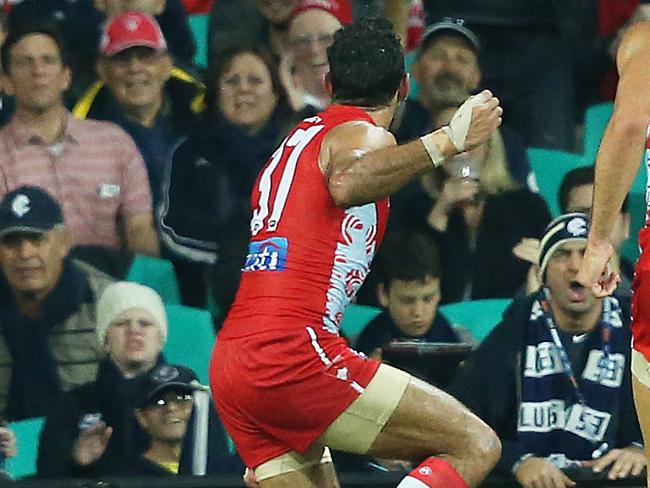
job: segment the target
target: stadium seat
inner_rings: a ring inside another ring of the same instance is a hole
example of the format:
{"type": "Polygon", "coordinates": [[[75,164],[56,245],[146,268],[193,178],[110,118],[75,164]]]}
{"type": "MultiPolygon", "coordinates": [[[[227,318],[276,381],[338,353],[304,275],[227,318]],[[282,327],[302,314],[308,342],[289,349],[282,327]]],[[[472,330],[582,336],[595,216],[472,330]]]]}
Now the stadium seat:
{"type": "Polygon", "coordinates": [[[39,438],[45,421],[45,417],[38,417],[9,423],[9,427],[15,432],[17,438],[18,450],[17,456],[6,461],[7,471],[14,479],[16,479],[36,474],[36,466],[39,438]]]}
{"type": "MultiPolygon", "coordinates": [[[[628,200],[628,210],[630,214],[631,221],[630,230],[630,237],[623,245],[620,254],[633,262],[635,262],[639,255],[638,239],[637,239],[639,230],[643,227],[645,221],[646,205],[644,193],[633,190],[629,195],[628,200]]],[[[640,171],[640,172],[645,179],[645,171],[640,171]]]]}
{"type": "Polygon", "coordinates": [[[177,304],[181,304],[179,289],[174,268],[171,262],[167,260],[149,256],[139,255],[135,255],[125,280],[149,286],[159,293],[164,303],[177,304]]]}
{"type": "Polygon", "coordinates": [[[571,169],[589,164],[583,156],[556,150],[537,148],[529,148],[528,153],[531,163],[532,170],[535,174],[539,188],[540,194],[548,204],[553,216],[559,215],[559,208],[557,195],[562,178],[571,169]]]}
{"type": "Polygon", "coordinates": [[[195,42],[196,50],[194,58],[194,63],[201,68],[207,67],[208,49],[208,35],[210,15],[208,14],[193,14],[195,15],[190,15],[188,19],[191,32],[195,42]]]}
{"type": "Polygon", "coordinates": [[[585,110],[584,125],[583,152],[584,156],[587,161],[595,161],[596,155],[603,135],[613,111],[613,102],[606,102],[599,104],[590,106],[585,110]]]}
{"type": "Polygon", "coordinates": [[[169,325],[168,338],[163,352],[170,363],[183,365],[194,370],[203,384],[208,384],[208,367],[215,338],[215,334],[211,316],[208,311],[174,304],[166,304],[165,307],[167,312],[169,325]]]}
{"type": "Polygon", "coordinates": [[[487,299],[459,302],[440,306],[439,310],[453,325],[466,327],[478,341],[482,341],[501,320],[502,315],[504,311],[511,302],[509,298],[501,299],[487,299]]]}
{"type": "Polygon", "coordinates": [[[370,306],[351,304],[346,309],[340,327],[343,334],[348,340],[349,344],[353,347],[356,343],[359,336],[367,324],[383,311],[379,308],[370,306]]]}

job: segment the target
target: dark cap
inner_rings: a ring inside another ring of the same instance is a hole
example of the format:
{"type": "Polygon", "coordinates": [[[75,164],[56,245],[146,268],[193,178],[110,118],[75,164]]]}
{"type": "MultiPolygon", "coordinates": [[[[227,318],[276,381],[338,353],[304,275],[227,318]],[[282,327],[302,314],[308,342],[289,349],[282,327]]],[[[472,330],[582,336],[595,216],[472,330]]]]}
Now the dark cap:
{"type": "Polygon", "coordinates": [[[181,391],[190,393],[196,390],[205,388],[200,384],[196,375],[191,369],[177,365],[164,364],[156,367],[151,371],[140,389],[140,393],[136,398],[135,406],[141,408],[145,406],[158,395],[164,391],[168,390],[181,391]]]}
{"type": "Polygon", "coordinates": [[[33,186],[22,186],[4,195],[0,203],[0,238],[12,233],[21,232],[43,234],[56,226],[64,223],[61,207],[51,195],[41,188],[33,186]]]}
{"type": "Polygon", "coordinates": [[[589,231],[589,223],[587,214],[574,212],[561,215],[549,223],[544,232],[540,241],[538,262],[540,270],[540,276],[543,283],[545,280],[545,272],[549,261],[552,255],[558,247],[565,243],[572,242],[583,242],[586,244],[589,231]]]}
{"type": "Polygon", "coordinates": [[[467,41],[472,48],[477,52],[480,50],[480,43],[478,38],[475,33],[465,26],[465,21],[461,19],[446,17],[440,21],[428,26],[422,36],[416,55],[419,58],[434,40],[441,35],[453,35],[462,38],[467,41]]]}

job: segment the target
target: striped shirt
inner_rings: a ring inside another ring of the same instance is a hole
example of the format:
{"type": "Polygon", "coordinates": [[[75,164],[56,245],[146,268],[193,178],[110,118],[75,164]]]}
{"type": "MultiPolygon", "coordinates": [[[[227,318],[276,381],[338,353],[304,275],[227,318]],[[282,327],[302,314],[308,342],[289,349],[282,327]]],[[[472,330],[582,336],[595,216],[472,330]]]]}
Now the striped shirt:
{"type": "Polygon", "coordinates": [[[79,120],[68,114],[65,124],[63,137],[59,143],[49,144],[31,132],[29,127],[15,117],[0,132],[0,196],[22,185],[32,185],[42,187],[52,194],[61,205],[66,225],[71,235],[74,245],[98,245],[111,248],[120,248],[120,235],[118,222],[152,212],[151,196],[146,169],[142,157],[131,137],[120,128],[112,123],[91,120],[79,120]]]}

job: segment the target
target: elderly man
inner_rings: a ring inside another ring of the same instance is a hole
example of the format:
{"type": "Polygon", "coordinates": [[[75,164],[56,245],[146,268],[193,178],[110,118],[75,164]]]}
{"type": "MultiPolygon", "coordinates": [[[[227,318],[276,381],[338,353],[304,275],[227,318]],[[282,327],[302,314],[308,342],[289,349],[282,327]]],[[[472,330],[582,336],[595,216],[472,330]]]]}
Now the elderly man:
{"type": "MultiPolygon", "coordinates": [[[[446,19],[430,25],[423,35],[416,53],[416,59],[412,68],[413,77],[420,85],[419,99],[406,100],[404,113],[394,126],[396,136],[399,141],[407,141],[421,136],[437,126],[436,122],[442,110],[451,106],[458,105],[478,89],[481,81],[481,72],[479,66],[480,43],[477,37],[462,21],[446,19]]],[[[507,127],[501,126],[495,135],[503,140],[510,173],[515,181],[537,192],[537,188],[523,142],[519,135],[507,127]]]]}
{"type": "MultiPolygon", "coordinates": [[[[139,404],[143,390],[150,384],[150,377],[157,370],[164,372],[167,366],[161,352],[166,342],[168,329],[166,312],[160,296],[152,289],[135,283],[117,282],[108,287],[101,296],[97,308],[97,324],[95,341],[108,356],[100,364],[98,374],[92,381],[69,392],[56,404],[50,407],[45,427],[40,439],[38,461],[38,475],[44,478],[97,476],[123,473],[125,462],[133,462],[148,448],[148,437],[139,425],[133,411],[139,404]]],[[[207,453],[207,466],[203,468],[209,472],[232,469],[239,471],[241,464],[227,452],[224,430],[210,406],[211,417],[208,427],[211,435],[207,453]]],[[[194,473],[193,450],[184,453],[183,473],[194,473]]]]}
{"type": "Polygon", "coordinates": [[[35,187],[23,186],[5,195],[0,204],[0,319],[3,328],[0,334],[0,410],[2,416],[12,420],[43,415],[58,395],[94,378],[102,353],[95,343],[95,305],[101,292],[111,282],[110,278],[87,265],[71,260],[68,256],[71,240],[58,203],[44,191],[35,187]]]}
{"type": "Polygon", "coordinates": [[[609,479],[640,475],[645,465],[640,431],[632,399],[630,367],[630,339],[628,303],[613,297],[596,298],[591,290],[580,285],[575,279],[587,244],[588,223],[586,214],[570,213],[561,216],[550,223],[541,239],[539,264],[542,287],[530,296],[515,300],[501,322],[483,342],[452,387],[452,392],[496,430],[503,444],[503,455],[497,467],[498,471],[513,474],[523,487],[544,486],[567,487],[575,484],[562,469],[590,467],[595,472],[607,472],[609,479]]]}
{"type": "Polygon", "coordinates": [[[352,21],[352,11],[348,0],[303,0],[293,12],[290,18],[288,30],[289,45],[294,71],[292,80],[285,73],[285,83],[291,102],[295,109],[300,110],[307,106],[312,106],[318,111],[323,110],[331,102],[325,83],[325,75],[329,70],[329,65],[327,57],[327,48],[332,44],[335,32],[352,21]]]}
{"type": "Polygon", "coordinates": [[[162,183],[171,152],[180,137],[187,134],[196,114],[203,108],[203,85],[188,73],[174,66],[166,41],[158,24],[154,18],[142,12],[126,12],[112,18],[105,24],[99,49],[100,53],[97,69],[101,79],[90,87],[73,108],[74,115],[81,118],[87,117],[115,122],[132,136],[143,156],[146,165],[155,209],[161,200],[162,183]]]}
{"type": "Polygon", "coordinates": [[[8,125],[0,131],[0,196],[22,185],[35,185],[46,189],[60,202],[71,237],[73,246],[93,247],[115,253],[124,251],[158,255],[158,242],[154,231],[150,192],[146,183],[146,172],[141,156],[131,138],[115,125],[96,121],[81,121],[73,117],[64,106],[63,95],[69,86],[71,73],[67,65],[58,33],[46,26],[33,24],[25,29],[10,31],[1,49],[2,64],[4,72],[4,88],[15,98],[16,110],[8,125]]]}

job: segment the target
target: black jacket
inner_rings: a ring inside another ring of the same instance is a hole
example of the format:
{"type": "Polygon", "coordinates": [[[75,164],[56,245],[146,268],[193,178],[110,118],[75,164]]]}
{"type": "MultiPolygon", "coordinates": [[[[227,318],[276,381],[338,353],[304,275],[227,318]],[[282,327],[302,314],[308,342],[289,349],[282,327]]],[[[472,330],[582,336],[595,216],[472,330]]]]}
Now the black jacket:
{"type": "MultiPolygon", "coordinates": [[[[37,464],[38,474],[40,478],[50,478],[99,475],[119,466],[124,459],[133,459],[147,447],[147,438],[137,422],[132,411],[135,400],[148,375],[144,374],[131,379],[125,379],[111,360],[104,360],[100,365],[96,381],[85,384],[68,392],[59,403],[51,408],[40,438],[37,464]],[[73,461],[72,454],[73,444],[80,431],[79,424],[93,414],[100,414],[103,421],[109,426],[113,427],[113,433],[105,453],[97,463],[88,467],[79,466],[73,461]]],[[[165,362],[161,357],[159,363],[165,362]]]]}
{"type": "MultiPolygon", "coordinates": [[[[383,347],[393,339],[414,339],[406,335],[397,328],[389,313],[386,310],[370,322],[364,329],[356,343],[355,349],[369,355],[377,348],[383,347]]],[[[418,339],[429,342],[440,342],[457,343],[461,341],[457,334],[452,327],[448,320],[438,311],[430,328],[426,334],[418,339]]]]}
{"type": "MultiPolygon", "coordinates": [[[[148,448],[148,437],[139,425],[133,413],[135,401],[147,377],[146,373],[131,379],[125,379],[111,360],[104,360],[101,365],[95,382],[85,384],[67,393],[58,404],[52,406],[40,438],[37,465],[39,478],[81,477],[89,478],[122,474],[125,465],[130,464],[148,448]],[[105,452],[98,462],[86,467],[77,465],[72,458],[72,448],[80,430],[79,425],[85,420],[90,420],[93,414],[100,414],[103,421],[109,426],[113,427],[113,433],[105,452]]],[[[239,471],[242,465],[237,457],[229,455],[225,433],[212,407],[209,424],[210,436],[208,446],[208,472],[239,471]]],[[[192,460],[191,456],[184,451],[180,472],[189,473],[192,460]]],[[[193,432],[193,416],[188,425],[188,433],[193,432]]],[[[165,362],[162,356],[158,359],[158,365],[165,362]]]]}
{"type": "Polygon", "coordinates": [[[72,110],[73,115],[78,118],[90,118],[112,122],[123,128],[133,139],[144,160],[147,170],[153,198],[154,210],[158,208],[161,198],[164,176],[173,150],[181,138],[196,128],[196,118],[204,107],[204,85],[191,74],[178,67],[174,67],[163,89],[163,102],[152,127],[146,127],[126,117],[109,88],[102,81],[98,81],[89,87],[79,99],[72,110]]]}
{"type": "Polygon", "coordinates": [[[442,267],[442,303],[451,303],[462,301],[467,281],[472,281],[471,299],[498,298],[508,298],[513,296],[525,281],[530,264],[514,257],[512,250],[522,237],[539,238],[550,221],[550,212],[542,197],[525,189],[508,191],[501,194],[487,196],[474,250],[471,245],[467,227],[461,209],[456,207],[450,214],[446,232],[439,232],[427,224],[427,216],[435,202],[416,181],[395,198],[393,208],[395,220],[390,224],[421,231],[429,235],[439,247],[442,267]]]}
{"type": "MultiPolygon", "coordinates": [[[[517,425],[519,408],[521,401],[520,395],[524,369],[524,353],[526,346],[525,330],[528,326],[532,305],[535,298],[534,294],[514,301],[506,311],[503,319],[483,342],[466,363],[461,366],[453,383],[448,391],[467,406],[494,429],[501,440],[503,446],[501,459],[497,465],[496,470],[509,474],[513,465],[525,453],[517,438],[517,425]]],[[[616,429],[616,443],[609,448],[625,447],[641,440],[641,434],[633,401],[630,370],[627,366],[619,392],[621,396],[620,407],[610,422],[610,429],[616,429]]],[[[619,298],[625,330],[629,335],[629,303],[619,298]]],[[[629,365],[630,357],[629,351],[626,356],[626,364],[629,365]]]]}

